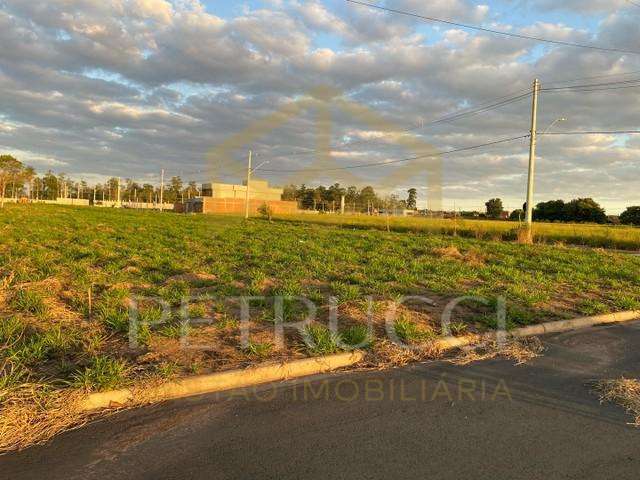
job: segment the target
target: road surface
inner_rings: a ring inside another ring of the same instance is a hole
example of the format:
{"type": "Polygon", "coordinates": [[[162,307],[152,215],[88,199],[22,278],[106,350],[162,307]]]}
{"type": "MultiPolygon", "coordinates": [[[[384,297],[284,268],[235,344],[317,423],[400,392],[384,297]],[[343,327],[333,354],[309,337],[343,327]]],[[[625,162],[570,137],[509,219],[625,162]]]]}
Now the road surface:
{"type": "Polygon", "coordinates": [[[386,371],[345,373],[224,394],[185,399],[123,413],[60,436],[47,445],[0,457],[1,479],[75,479],[397,479],[402,478],[457,479],[640,479],[640,430],[628,425],[632,418],[616,405],[601,405],[590,384],[595,380],[624,376],[640,378],[640,323],[602,327],[545,337],[546,353],[526,365],[515,366],[513,361],[497,359],[461,367],[439,361],[386,371]]]}

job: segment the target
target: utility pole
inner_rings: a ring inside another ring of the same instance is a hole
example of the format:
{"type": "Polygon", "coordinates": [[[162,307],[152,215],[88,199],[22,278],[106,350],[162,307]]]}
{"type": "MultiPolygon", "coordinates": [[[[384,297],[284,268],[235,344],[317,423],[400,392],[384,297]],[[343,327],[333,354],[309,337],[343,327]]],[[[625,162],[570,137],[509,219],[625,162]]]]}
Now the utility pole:
{"type": "Polygon", "coordinates": [[[163,209],[163,200],[164,180],[164,169],[162,169],[161,172],[161,176],[160,195],[160,210],[162,213],[163,209]]]}
{"type": "Polygon", "coordinates": [[[247,178],[246,182],[245,201],[245,219],[249,219],[249,210],[250,188],[251,171],[252,157],[252,152],[250,149],[248,157],[247,178]]]}
{"type": "Polygon", "coordinates": [[[119,207],[121,206],[121,198],[120,177],[118,177],[117,182],[117,199],[116,206],[119,207]]]}
{"type": "Polygon", "coordinates": [[[340,207],[340,211],[341,215],[344,215],[345,213],[345,195],[341,195],[340,207]]]}
{"type": "Polygon", "coordinates": [[[96,201],[96,186],[94,186],[93,191],[93,204],[95,207],[96,201]]]}
{"type": "Polygon", "coordinates": [[[532,226],[534,185],[536,152],[536,141],[537,119],[538,96],[540,88],[540,83],[538,79],[535,79],[533,85],[532,111],[531,120],[530,148],[529,155],[528,178],[526,208],[526,224],[528,231],[529,238],[530,240],[532,226]]]}

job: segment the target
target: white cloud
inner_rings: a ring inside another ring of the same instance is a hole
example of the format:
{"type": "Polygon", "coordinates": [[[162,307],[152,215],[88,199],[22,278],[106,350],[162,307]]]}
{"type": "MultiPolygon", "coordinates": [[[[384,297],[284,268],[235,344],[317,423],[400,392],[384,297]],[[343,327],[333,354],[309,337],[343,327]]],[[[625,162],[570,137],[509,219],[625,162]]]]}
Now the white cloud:
{"type": "MultiPolygon", "coordinates": [[[[45,2],[3,1],[0,16],[0,102],[4,107],[0,125],[0,143],[33,165],[63,167],[71,174],[144,177],[164,167],[175,172],[201,170],[208,149],[319,85],[330,85],[344,92],[349,99],[368,105],[400,128],[412,128],[461,108],[530,88],[533,77],[541,77],[545,86],[553,81],[640,70],[638,57],[560,47],[537,48],[534,42],[450,28],[425,31],[423,23],[365,8],[316,1],[273,1],[257,11],[246,6],[231,16],[218,13],[215,5],[207,10],[198,0],[52,0],[45,2]]],[[[581,186],[565,193],[610,198],[613,184],[618,198],[611,205],[635,201],[640,138],[580,137],[545,137],[540,146],[538,197],[556,196],[566,184],[581,186]]],[[[445,157],[445,190],[452,200],[473,204],[498,194],[517,206],[523,196],[527,141],[445,157]]],[[[539,124],[547,125],[561,115],[570,120],[554,128],[578,130],[629,128],[636,126],[640,97],[632,89],[593,94],[542,94],[539,124]]],[[[525,99],[497,110],[419,130],[423,140],[445,150],[527,133],[530,103],[525,99]]],[[[337,162],[387,160],[408,157],[411,153],[393,146],[393,138],[332,107],[333,154],[337,162]],[[361,142],[352,148],[342,146],[344,137],[361,142]]],[[[503,23],[498,27],[550,38],[640,49],[640,32],[635,18],[624,12],[600,14],[598,30],[591,33],[570,25],[541,21],[518,29],[503,23]]],[[[250,142],[253,149],[271,158],[274,169],[308,165],[314,158],[289,154],[317,148],[316,112],[312,109],[250,142]]],[[[492,22],[494,13],[487,6],[461,0],[437,1],[398,0],[386,2],[389,6],[471,23],[492,22]]],[[[357,182],[381,185],[393,169],[359,170],[357,182]]],[[[559,7],[604,12],[604,2],[554,2],[559,7]]],[[[243,147],[229,157],[229,171],[239,170],[244,161],[243,147]]],[[[416,166],[414,183],[424,183],[424,171],[416,166]]],[[[530,8],[542,8],[543,0],[529,3],[530,8]]],[[[274,183],[284,183],[284,176],[272,175],[274,183]]]]}

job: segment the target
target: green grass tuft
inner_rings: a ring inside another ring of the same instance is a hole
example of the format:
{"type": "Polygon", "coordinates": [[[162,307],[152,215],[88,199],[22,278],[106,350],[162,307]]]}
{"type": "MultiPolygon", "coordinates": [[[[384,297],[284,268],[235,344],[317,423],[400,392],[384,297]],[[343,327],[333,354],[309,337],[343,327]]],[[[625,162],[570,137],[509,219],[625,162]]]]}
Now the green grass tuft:
{"type": "Polygon", "coordinates": [[[308,351],[313,355],[326,355],[335,353],[339,351],[338,343],[339,341],[339,336],[333,332],[330,331],[326,326],[319,324],[313,324],[306,327],[303,332],[303,339],[308,351]]]}
{"type": "Polygon", "coordinates": [[[373,342],[373,339],[368,327],[364,325],[356,325],[348,328],[341,332],[340,336],[343,343],[352,348],[367,348],[371,346],[373,342]]]}
{"type": "Polygon", "coordinates": [[[48,309],[45,303],[43,295],[35,290],[19,289],[14,296],[11,303],[12,307],[21,312],[32,314],[43,318],[47,313],[48,309]]]}
{"type": "Polygon", "coordinates": [[[87,391],[99,391],[115,389],[123,386],[126,382],[130,368],[124,360],[117,359],[105,356],[99,356],[93,358],[90,365],[72,375],[72,385],[77,388],[81,388],[87,391]]]}

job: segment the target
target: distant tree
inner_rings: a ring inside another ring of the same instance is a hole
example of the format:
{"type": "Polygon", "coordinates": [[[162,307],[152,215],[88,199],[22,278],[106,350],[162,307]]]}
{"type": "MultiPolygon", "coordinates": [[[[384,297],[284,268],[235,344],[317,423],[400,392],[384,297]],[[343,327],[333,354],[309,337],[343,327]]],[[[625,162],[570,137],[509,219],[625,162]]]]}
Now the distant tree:
{"type": "Polygon", "coordinates": [[[522,209],[517,209],[513,211],[512,211],[509,217],[509,220],[514,221],[520,221],[524,219],[524,210],[522,209]]]}
{"type": "Polygon", "coordinates": [[[55,200],[59,195],[59,181],[55,174],[51,170],[47,171],[42,180],[43,184],[43,198],[49,200],[55,200]]]}
{"type": "Polygon", "coordinates": [[[358,196],[358,191],[357,187],[352,185],[353,186],[349,186],[346,190],[345,199],[347,203],[351,203],[352,204],[356,202],[357,202],[358,196]]]}
{"type": "Polygon", "coordinates": [[[535,208],[533,215],[535,220],[543,221],[558,222],[566,221],[566,216],[567,214],[565,201],[561,200],[553,200],[551,201],[538,203],[535,208]]]}
{"type": "Polygon", "coordinates": [[[607,223],[607,217],[603,208],[591,198],[579,198],[571,201],[565,205],[565,217],[568,221],[577,222],[599,223],[600,224],[607,223]]]}
{"type": "Polygon", "coordinates": [[[32,197],[33,195],[33,183],[35,176],[36,178],[36,173],[33,167],[27,166],[22,170],[21,177],[24,182],[26,182],[29,187],[29,196],[32,197]]]}
{"type": "Polygon", "coordinates": [[[183,188],[183,182],[180,176],[173,176],[170,181],[170,185],[168,190],[164,193],[163,197],[163,201],[169,203],[173,203],[179,201],[183,188]]]}
{"type": "Polygon", "coordinates": [[[498,198],[495,198],[490,200],[485,203],[487,216],[490,218],[498,219],[502,215],[503,209],[503,205],[502,200],[498,198]]]}
{"type": "Polygon", "coordinates": [[[282,196],[282,200],[287,201],[295,201],[298,197],[298,191],[296,185],[291,184],[284,187],[282,196]]]}
{"type": "Polygon", "coordinates": [[[640,226],[640,206],[631,206],[626,209],[620,216],[620,222],[623,224],[640,226]]]}
{"type": "Polygon", "coordinates": [[[408,191],[408,197],[406,201],[406,203],[407,209],[414,210],[417,208],[417,190],[414,188],[410,188],[408,191]]]}
{"type": "Polygon", "coordinates": [[[23,166],[21,162],[11,155],[0,155],[0,208],[4,208],[4,201],[6,193],[6,187],[11,182],[15,182],[17,178],[23,170],[23,166]]]}
{"type": "Polygon", "coordinates": [[[327,190],[328,200],[332,202],[335,205],[339,205],[341,200],[341,196],[346,195],[346,188],[341,187],[339,183],[335,183],[334,185],[330,186],[327,190]]]}
{"type": "Polygon", "coordinates": [[[184,194],[186,198],[193,198],[199,195],[199,190],[196,182],[194,181],[189,181],[184,191],[184,194]]]}
{"type": "Polygon", "coordinates": [[[153,199],[154,193],[155,190],[153,185],[147,183],[142,185],[141,194],[139,194],[139,198],[144,202],[153,203],[153,199]]]}
{"type": "Polygon", "coordinates": [[[360,191],[359,196],[359,202],[362,207],[365,211],[368,209],[369,205],[373,206],[375,208],[379,202],[376,194],[374,189],[370,186],[366,186],[360,191]]]}

